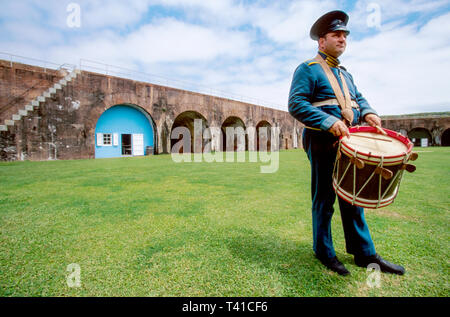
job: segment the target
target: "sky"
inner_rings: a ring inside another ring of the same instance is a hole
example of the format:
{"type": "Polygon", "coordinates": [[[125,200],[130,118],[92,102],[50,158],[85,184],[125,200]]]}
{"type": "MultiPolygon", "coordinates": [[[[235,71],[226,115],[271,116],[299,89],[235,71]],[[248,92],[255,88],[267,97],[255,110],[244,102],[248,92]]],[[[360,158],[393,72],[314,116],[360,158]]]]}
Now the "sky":
{"type": "MultiPolygon", "coordinates": [[[[145,78],[152,82],[190,88],[200,91],[248,100],[254,103],[286,111],[289,91],[293,73],[298,65],[316,55],[317,43],[309,38],[310,26],[322,15],[331,10],[344,10],[350,17],[348,25],[350,32],[346,51],[340,58],[341,63],[353,76],[357,88],[380,115],[450,111],[450,0],[374,0],[275,1],[227,0],[49,0],[0,0],[0,52],[53,62],[59,65],[67,63],[101,69],[116,70],[120,67],[151,75],[145,78]]],[[[0,54],[0,59],[10,59],[8,55],[0,54]]]]}

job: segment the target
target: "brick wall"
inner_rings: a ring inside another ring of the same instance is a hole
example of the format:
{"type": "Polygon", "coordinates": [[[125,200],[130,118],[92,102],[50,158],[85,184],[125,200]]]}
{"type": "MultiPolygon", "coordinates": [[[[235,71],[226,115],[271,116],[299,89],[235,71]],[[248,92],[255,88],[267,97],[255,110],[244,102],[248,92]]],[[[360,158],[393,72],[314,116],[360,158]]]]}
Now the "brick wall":
{"type": "MultiPolygon", "coordinates": [[[[246,127],[255,126],[262,120],[269,122],[271,126],[280,126],[280,149],[292,148],[294,128],[297,132],[298,143],[300,147],[302,125],[287,112],[212,96],[121,78],[83,71],[78,77],[49,98],[36,109],[24,117],[8,130],[0,132],[0,145],[1,159],[5,160],[24,159],[33,160],[93,158],[95,154],[95,128],[98,119],[105,110],[117,104],[134,104],[145,110],[153,119],[157,137],[156,153],[164,152],[163,145],[170,144],[170,131],[177,116],[186,111],[196,111],[207,120],[209,126],[219,127],[229,116],[235,116],[241,119],[246,127]]],[[[17,96],[14,106],[16,111],[63,77],[57,72],[45,72],[42,68],[16,64],[12,68],[0,63],[4,75],[0,79],[3,88],[0,93],[2,100],[17,96]]]]}
{"type": "Polygon", "coordinates": [[[5,119],[11,119],[13,114],[17,113],[19,109],[23,109],[28,102],[40,95],[51,86],[65,76],[66,70],[59,71],[28,65],[0,60],[0,122],[4,122],[5,119]]]}

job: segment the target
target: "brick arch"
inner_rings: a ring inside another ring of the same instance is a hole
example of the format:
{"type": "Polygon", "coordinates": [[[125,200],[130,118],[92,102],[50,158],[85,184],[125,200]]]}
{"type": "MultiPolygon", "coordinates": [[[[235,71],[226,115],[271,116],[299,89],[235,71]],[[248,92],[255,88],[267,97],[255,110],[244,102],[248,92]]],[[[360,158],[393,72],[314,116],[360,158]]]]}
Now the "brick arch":
{"type": "Polygon", "coordinates": [[[246,127],[245,121],[239,116],[233,115],[229,115],[231,116],[227,116],[221,123],[221,126],[225,124],[223,123],[229,122],[227,123],[234,122],[241,122],[244,127],[246,127]]]}
{"type": "MultiPolygon", "coordinates": [[[[204,102],[195,103],[191,102],[181,102],[183,103],[178,103],[174,105],[168,104],[168,108],[172,110],[172,111],[166,114],[174,123],[177,117],[186,112],[196,112],[202,116],[209,123],[214,121],[211,115],[211,110],[209,104],[205,104],[204,102]]],[[[170,131],[173,127],[169,127],[170,131]]]]}
{"type": "MultiPolygon", "coordinates": [[[[225,118],[221,124],[220,128],[222,133],[222,136],[220,148],[224,150],[225,152],[228,148],[229,142],[233,142],[234,144],[233,149],[235,152],[238,148],[238,144],[239,140],[237,135],[232,136],[228,136],[226,133],[226,128],[229,127],[242,127],[244,131],[245,134],[246,132],[247,127],[243,119],[242,118],[238,116],[227,116],[229,117],[225,118]]],[[[248,137],[246,133],[245,135],[245,139],[244,150],[248,150],[248,137]]]]}
{"type": "Polygon", "coordinates": [[[446,128],[442,133],[441,136],[441,145],[444,146],[450,146],[450,128],[446,128]]]}
{"type": "Polygon", "coordinates": [[[271,126],[273,125],[269,120],[265,119],[262,119],[258,121],[255,127],[261,126],[265,126],[267,125],[271,126]]]}
{"type": "Polygon", "coordinates": [[[415,146],[420,146],[421,142],[420,139],[426,137],[428,140],[428,145],[432,145],[433,141],[432,133],[428,129],[421,126],[416,126],[408,131],[408,138],[413,142],[415,146]]]}
{"type": "Polygon", "coordinates": [[[227,118],[234,117],[238,118],[242,121],[245,126],[247,126],[249,122],[253,120],[251,113],[247,113],[246,111],[238,111],[235,109],[224,109],[222,112],[219,120],[217,120],[220,125],[222,125],[225,120],[227,120],[227,118]]]}
{"type": "MultiPolygon", "coordinates": [[[[144,108],[136,104],[130,103],[126,103],[122,102],[122,103],[108,105],[108,106],[101,109],[101,107],[97,107],[96,111],[94,112],[93,121],[95,124],[92,129],[92,133],[94,135],[101,117],[109,110],[115,107],[122,106],[132,108],[136,110],[142,114],[148,121],[151,127],[153,140],[153,148],[158,149],[159,135],[156,123],[152,115],[144,108]]],[[[95,136],[94,137],[93,152],[96,153],[96,143],[95,136]]],[[[123,127],[122,120],[119,126],[123,127]]],[[[145,155],[145,148],[144,153],[145,155]]]]}
{"type": "Polygon", "coordinates": [[[196,151],[203,151],[205,144],[205,140],[203,140],[203,133],[205,129],[209,127],[208,121],[202,114],[195,110],[189,110],[181,112],[177,115],[172,124],[170,128],[170,147],[171,151],[174,147],[174,145],[181,141],[181,138],[185,142],[184,138],[189,136],[182,135],[184,136],[180,135],[178,139],[171,139],[175,128],[182,127],[189,129],[190,143],[190,149],[186,149],[188,143],[184,143],[183,147],[179,149],[186,153],[193,153],[196,151]],[[196,132],[195,129],[195,119],[199,119],[203,122],[201,127],[202,131],[196,133],[201,133],[201,138],[196,140],[194,137],[196,132]],[[194,144],[195,141],[199,142],[199,144],[194,144]]]}
{"type": "Polygon", "coordinates": [[[256,124],[255,129],[255,141],[256,149],[259,150],[264,149],[265,151],[271,149],[271,129],[274,125],[267,120],[262,119],[256,124]],[[267,128],[266,133],[266,134],[260,130],[263,128],[267,128]]]}
{"type": "Polygon", "coordinates": [[[96,123],[102,114],[109,109],[115,106],[121,105],[128,106],[132,107],[142,112],[151,118],[151,119],[154,123],[156,122],[153,115],[151,113],[146,107],[141,106],[138,104],[126,102],[123,102],[119,103],[110,103],[105,107],[95,107],[97,111],[93,112],[93,118],[95,122],[96,123]]]}
{"type": "Polygon", "coordinates": [[[196,114],[207,122],[209,127],[211,121],[208,115],[206,115],[197,109],[196,109],[193,107],[184,107],[182,108],[178,108],[180,111],[177,112],[174,116],[170,117],[170,120],[172,124],[169,128],[171,130],[173,129],[173,125],[177,119],[178,118],[182,115],[184,115],[188,113],[194,113],[196,114]]]}

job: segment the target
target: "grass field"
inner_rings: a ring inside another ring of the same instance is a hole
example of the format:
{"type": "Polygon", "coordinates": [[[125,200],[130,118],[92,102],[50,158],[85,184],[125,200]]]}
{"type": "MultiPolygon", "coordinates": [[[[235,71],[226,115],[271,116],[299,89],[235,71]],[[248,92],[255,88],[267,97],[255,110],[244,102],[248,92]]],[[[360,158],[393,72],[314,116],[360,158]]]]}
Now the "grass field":
{"type": "Polygon", "coordinates": [[[399,194],[393,205],[377,210],[366,210],[366,217],[378,253],[387,259],[405,266],[408,273],[403,276],[381,274],[380,287],[369,287],[367,281],[371,273],[355,265],[352,257],[346,253],[338,207],[333,218],[333,236],[337,255],[351,272],[350,276],[342,277],[325,269],[313,256],[312,245],[309,176],[309,164],[302,150],[281,151],[279,171],[272,174],[260,174],[261,163],[174,163],[169,155],[133,158],[94,160],[0,163],[0,296],[444,296],[449,297],[450,148],[420,148],[416,172],[404,175],[399,194]],[[68,287],[67,280],[73,274],[66,269],[73,262],[80,266],[81,287],[68,287]]]}

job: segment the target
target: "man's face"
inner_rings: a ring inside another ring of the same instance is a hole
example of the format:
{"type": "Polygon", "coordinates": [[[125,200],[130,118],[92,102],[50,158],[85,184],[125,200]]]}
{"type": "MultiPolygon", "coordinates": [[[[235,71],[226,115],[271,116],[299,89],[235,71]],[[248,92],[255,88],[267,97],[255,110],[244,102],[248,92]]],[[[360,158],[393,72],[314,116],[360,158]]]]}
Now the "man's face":
{"type": "Polygon", "coordinates": [[[319,48],[328,54],[334,57],[338,57],[345,51],[347,34],[345,31],[337,31],[328,33],[323,37],[319,38],[319,48]]]}

